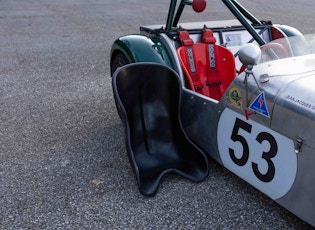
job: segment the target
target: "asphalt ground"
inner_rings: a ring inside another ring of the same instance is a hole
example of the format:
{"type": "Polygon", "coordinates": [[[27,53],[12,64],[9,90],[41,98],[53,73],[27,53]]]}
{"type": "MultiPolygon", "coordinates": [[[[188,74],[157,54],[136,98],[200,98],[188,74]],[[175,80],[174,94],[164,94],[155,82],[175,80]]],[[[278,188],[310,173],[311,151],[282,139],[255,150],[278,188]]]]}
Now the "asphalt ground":
{"type": "MultiPolygon", "coordinates": [[[[138,32],[139,25],[148,24],[161,24],[165,22],[170,0],[53,0],[0,0],[0,224],[0,229],[310,229],[311,227],[296,217],[213,161],[210,161],[210,175],[203,183],[193,183],[175,175],[170,175],[164,178],[156,195],[152,198],[146,198],[139,193],[127,156],[124,144],[124,130],[116,111],[112,94],[109,61],[111,43],[119,36],[138,32]]],[[[239,1],[246,6],[260,19],[272,19],[273,22],[289,24],[299,29],[305,34],[314,31],[313,16],[315,5],[313,1],[273,0],[255,1],[243,0],[239,1]]],[[[190,10],[185,11],[185,21],[194,21],[231,19],[232,15],[226,11],[222,2],[209,0],[207,12],[196,15],[190,10]]]]}

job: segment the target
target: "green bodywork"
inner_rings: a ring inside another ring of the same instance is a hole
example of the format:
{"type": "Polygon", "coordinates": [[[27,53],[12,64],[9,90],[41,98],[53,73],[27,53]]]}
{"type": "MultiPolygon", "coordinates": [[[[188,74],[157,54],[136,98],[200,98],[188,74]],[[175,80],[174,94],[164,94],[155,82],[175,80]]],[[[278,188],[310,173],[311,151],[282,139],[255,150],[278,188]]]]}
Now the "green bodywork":
{"type": "Polygon", "coordinates": [[[112,58],[120,52],[127,57],[130,63],[143,62],[152,62],[156,63],[163,64],[173,69],[173,65],[165,47],[157,37],[149,37],[142,35],[129,35],[118,38],[112,46],[111,55],[112,58]]]}

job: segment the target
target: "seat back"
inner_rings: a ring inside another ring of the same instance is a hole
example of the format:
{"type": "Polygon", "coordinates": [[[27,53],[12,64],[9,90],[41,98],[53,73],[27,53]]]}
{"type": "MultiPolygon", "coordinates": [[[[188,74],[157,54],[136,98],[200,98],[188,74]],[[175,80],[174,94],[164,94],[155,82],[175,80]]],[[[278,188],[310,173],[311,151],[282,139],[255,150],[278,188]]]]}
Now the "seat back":
{"type": "Polygon", "coordinates": [[[182,45],[177,51],[187,82],[187,86],[194,91],[219,101],[220,99],[236,75],[235,59],[233,53],[225,47],[215,44],[216,40],[211,30],[209,29],[204,29],[200,43],[194,43],[187,31],[180,31],[179,35],[182,45]]]}
{"type": "Polygon", "coordinates": [[[181,92],[182,86],[178,76],[176,72],[165,66],[159,64],[149,63],[137,63],[127,65],[120,68],[114,73],[112,86],[118,111],[125,126],[126,132],[126,146],[129,158],[137,179],[140,192],[147,196],[154,195],[162,178],[165,174],[173,172],[185,177],[193,181],[202,181],[208,174],[208,162],[205,153],[194,144],[186,134],[183,128],[180,117],[181,92]]]}

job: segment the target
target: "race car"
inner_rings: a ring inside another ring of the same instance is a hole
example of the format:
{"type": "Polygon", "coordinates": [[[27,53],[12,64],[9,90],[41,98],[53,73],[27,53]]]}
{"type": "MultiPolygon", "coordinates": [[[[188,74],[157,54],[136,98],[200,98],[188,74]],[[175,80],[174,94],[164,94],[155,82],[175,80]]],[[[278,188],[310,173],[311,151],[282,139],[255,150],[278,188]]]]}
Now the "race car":
{"type": "Polygon", "coordinates": [[[235,0],[221,0],[235,16],[236,20],[198,22],[194,23],[179,23],[180,17],[185,7],[190,5],[198,13],[206,8],[206,0],[171,0],[166,25],[140,26],[140,33],[121,37],[113,43],[111,51],[111,67],[113,92],[118,112],[125,126],[126,134],[126,148],[130,162],[135,173],[140,192],[144,195],[151,196],[155,194],[162,177],[171,172],[181,175],[193,181],[202,181],[208,176],[209,168],[208,157],[212,158],[244,180],[311,225],[315,227],[315,169],[313,165],[315,161],[315,100],[313,96],[315,79],[315,35],[302,35],[296,28],[285,25],[274,24],[270,21],[260,21],[235,0]]]}

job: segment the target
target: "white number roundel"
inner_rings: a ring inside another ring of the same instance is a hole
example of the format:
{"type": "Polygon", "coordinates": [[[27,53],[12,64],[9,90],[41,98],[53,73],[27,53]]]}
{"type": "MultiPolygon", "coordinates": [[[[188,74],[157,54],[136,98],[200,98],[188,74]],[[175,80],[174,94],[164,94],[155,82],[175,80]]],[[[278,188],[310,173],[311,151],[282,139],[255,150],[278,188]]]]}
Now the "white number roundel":
{"type": "Polygon", "coordinates": [[[220,118],[217,137],[220,156],[224,166],[231,171],[273,199],[277,199],[282,197],[289,191],[293,184],[297,173],[297,157],[294,148],[294,144],[292,140],[252,120],[247,120],[239,114],[227,108],[223,112],[220,118]]]}

